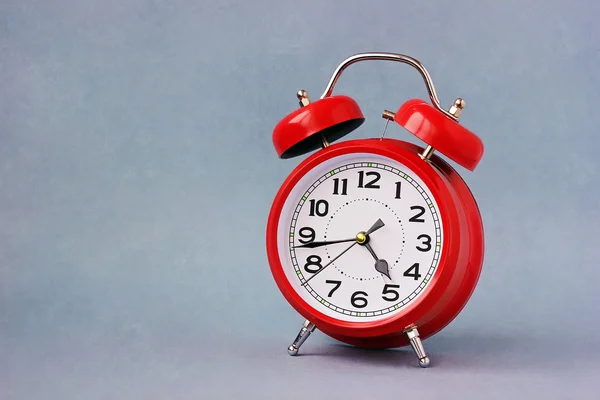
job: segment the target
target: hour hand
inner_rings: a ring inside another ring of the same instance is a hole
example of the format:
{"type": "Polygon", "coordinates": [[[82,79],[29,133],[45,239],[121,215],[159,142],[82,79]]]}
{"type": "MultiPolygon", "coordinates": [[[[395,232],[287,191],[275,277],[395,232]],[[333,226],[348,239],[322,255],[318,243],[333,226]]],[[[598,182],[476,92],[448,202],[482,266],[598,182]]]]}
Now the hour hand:
{"type": "Polygon", "coordinates": [[[365,243],[364,245],[371,254],[375,260],[375,269],[386,276],[390,279],[391,279],[389,272],[389,267],[387,261],[383,259],[379,259],[372,248],[369,243],[365,243]]]}
{"type": "Polygon", "coordinates": [[[348,242],[354,241],[357,239],[355,238],[350,238],[352,239],[348,239],[329,241],[314,241],[306,244],[294,246],[292,247],[296,248],[314,248],[328,245],[333,244],[348,242]]]}

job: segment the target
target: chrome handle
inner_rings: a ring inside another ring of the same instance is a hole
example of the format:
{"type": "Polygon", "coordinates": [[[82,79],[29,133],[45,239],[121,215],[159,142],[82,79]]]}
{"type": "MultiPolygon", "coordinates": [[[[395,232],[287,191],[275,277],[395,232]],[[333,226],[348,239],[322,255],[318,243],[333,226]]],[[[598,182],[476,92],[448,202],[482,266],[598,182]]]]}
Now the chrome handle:
{"type": "Polygon", "coordinates": [[[428,93],[434,107],[452,120],[457,121],[457,117],[446,110],[441,106],[434,87],[433,82],[426,68],[420,62],[413,58],[402,54],[379,52],[374,52],[370,53],[360,53],[349,57],[339,64],[332,76],[321,98],[322,99],[330,96],[339,78],[344,70],[350,65],[360,61],[374,60],[395,61],[407,64],[413,67],[419,71],[425,82],[428,93]]]}

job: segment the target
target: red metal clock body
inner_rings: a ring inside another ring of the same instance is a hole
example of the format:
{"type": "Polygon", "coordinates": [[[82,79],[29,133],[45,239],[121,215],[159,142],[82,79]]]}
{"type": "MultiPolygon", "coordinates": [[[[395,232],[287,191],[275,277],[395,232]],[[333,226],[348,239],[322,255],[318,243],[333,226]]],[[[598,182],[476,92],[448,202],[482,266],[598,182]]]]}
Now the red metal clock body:
{"type": "Polygon", "coordinates": [[[458,124],[458,117],[465,103],[460,99],[447,113],[440,108],[430,77],[422,65],[410,57],[388,53],[367,53],[349,58],[338,68],[321,100],[311,103],[304,92],[299,93],[302,108],[280,122],[273,132],[274,146],[282,159],[317,150],[297,166],[282,184],[274,199],[268,219],[266,235],[266,249],[272,275],[283,296],[306,321],[288,352],[293,355],[316,327],[331,337],[351,345],[373,348],[389,348],[411,344],[423,368],[430,364],[420,340],[433,335],[445,327],[460,313],[475,289],[482,268],[484,255],[484,233],[480,213],[474,197],[464,181],[450,164],[433,152],[435,148],[469,170],[475,169],[483,154],[483,146],[479,138],[458,124]],[[345,141],[331,144],[362,124],[364,118],[355,101],[346,96],[330,96],[333,86],[345,66],[364,59],[387,59],[411,64],[421,72],[437,109],[420,100],[407,101],[396,113],[385,112],[383,116],[398,123],[429,144],[426,148],[393,138],[375,138],[345,141]]]}

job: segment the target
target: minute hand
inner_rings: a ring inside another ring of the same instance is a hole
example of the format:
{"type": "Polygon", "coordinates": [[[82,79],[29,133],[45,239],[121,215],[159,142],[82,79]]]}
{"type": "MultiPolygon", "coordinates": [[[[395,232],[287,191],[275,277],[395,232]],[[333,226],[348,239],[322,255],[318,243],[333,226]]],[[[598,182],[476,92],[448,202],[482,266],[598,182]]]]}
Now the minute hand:
{"type": "MultiPolygon", "coordinates": [[[[348,242],[356,241],[356,237],[352,237],[354,238],[340,240],[328,241],[316,241],[301,245],[293,246],[295,248],[313,248],[325,246],[330,244],[334,244],[348,242]]],[[[384,223],[379,218],[375,223],[365,234],[369,234],[374,232],[384,226],[384,223]]]]}
{"type": "Polygon", "coordinates": [[[348,239],[329,241],[316,241],[306,244],[295,246],[293,247],[296,248],[314,248],[324,246],[331,244],[335,244],[340,243],[355,241],[357,239],[355,238],[352,238],[348,239]]]}

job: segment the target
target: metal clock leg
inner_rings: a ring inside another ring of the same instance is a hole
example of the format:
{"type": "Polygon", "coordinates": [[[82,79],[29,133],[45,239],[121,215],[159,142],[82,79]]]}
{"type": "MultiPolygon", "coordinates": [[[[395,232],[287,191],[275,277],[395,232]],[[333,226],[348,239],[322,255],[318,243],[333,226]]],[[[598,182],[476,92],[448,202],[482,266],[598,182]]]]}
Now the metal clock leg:
{"type": "Polygon", "coordinates": [[[293,344],[288,347],[288,354],[292,356],[297,355],[299,349],[304,342],[316,328],[315,324],[311,323],[309,320],[305,320],[305,321],[301,329],[293,343],[293,344]]]}
{"type": "Polygon", "coordinates": [[[422,368],[427,368],[430,364],[430,360],[426,354],[420,338],[419,333],[416,326],[411,327],[404,331],[409,339],[411,345],[419,360],[419,363],[422,368]]]}

